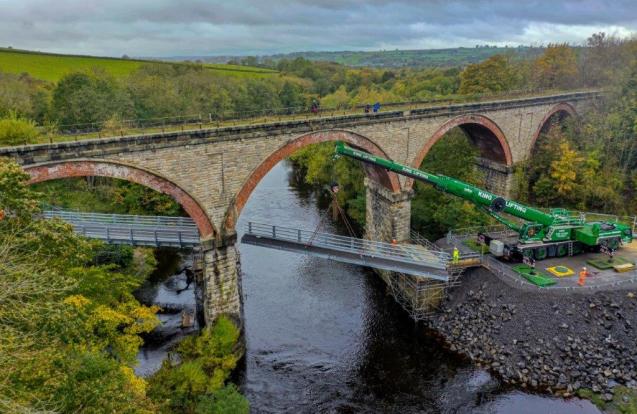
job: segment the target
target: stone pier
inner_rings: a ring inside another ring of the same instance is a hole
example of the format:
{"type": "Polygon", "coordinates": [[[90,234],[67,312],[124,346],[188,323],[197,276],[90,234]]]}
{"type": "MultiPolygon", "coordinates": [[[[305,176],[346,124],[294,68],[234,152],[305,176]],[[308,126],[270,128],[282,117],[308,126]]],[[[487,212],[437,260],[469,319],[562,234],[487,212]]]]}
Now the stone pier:
{"type": "Polygon", "coordinates": [[[242,306],[240,262],[239,253],[234,241],[219,245],[215,245],[209,241],[203,241],[203,265],[204,269],[203,278],[203,301],[205,320],[207,325],[213,322],[218,316],[223,314],[232,318],[238,326],[242,327],[242,306]]]}
{"type": "MultiPolygon", "coordinates": [[[[411,243],[410,231],[411,227],[411,200],[414,195],[414,190],[403,190],[399,192],[393,192],[372,179],[365,178],[366,194],[366,232],[365,237],[372,240],[390,242],[394,240],[398,243],[411,243]]],[[[416,320],[424,319],[428,315],[438,306],[446,294],[447,283],[415,276],[378,269],[373,269],[386,284],[388,290],[399,304],[416,320]]]]}
{"type": "Polygon", "coordinates": [[[366,196],[366,233],[365,237],[372,240],[390,242],[395,239],[398,242],[410,241],[410,230],[411,200],[414,194],[413,190],[405,190],[398,192],[393,192],[371,179],[365,178],[366,196]]]}
{"type": "Polygon", "coordinates": [[[479,171],[483,173],[485,177],[485,188],[489,191],[506,198],[509,197],[512,185],[512,176],[513,178],[512,168],[506,165],[495,162],[479,156],[476,160],[476,164],[479,171]]]}

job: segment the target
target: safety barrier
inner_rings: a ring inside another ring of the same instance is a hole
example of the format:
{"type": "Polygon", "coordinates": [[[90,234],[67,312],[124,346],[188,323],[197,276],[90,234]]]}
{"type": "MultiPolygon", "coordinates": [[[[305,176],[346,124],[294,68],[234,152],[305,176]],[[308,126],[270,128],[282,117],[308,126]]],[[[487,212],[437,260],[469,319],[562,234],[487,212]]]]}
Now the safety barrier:
{"type": "Polygon", "coordinates": [[[158,247],[162,246],[179,247],[193,247],[200,244],[199,232],[193,220],[187,217],[144,216],[73,212],[60,210],[47,210],[42,212],[42,216],[47,219],[57,218],[65,221],[72,225],[77,233],[89,238],[102,240],[108,243],[150,246],[158,247]]]}

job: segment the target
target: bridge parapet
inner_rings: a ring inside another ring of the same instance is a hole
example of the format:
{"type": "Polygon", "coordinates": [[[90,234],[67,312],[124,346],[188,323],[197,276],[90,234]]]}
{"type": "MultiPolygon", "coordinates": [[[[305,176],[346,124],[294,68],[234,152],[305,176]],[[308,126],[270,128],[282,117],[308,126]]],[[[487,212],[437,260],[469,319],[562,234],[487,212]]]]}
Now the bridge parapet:
{"type": "Polygon", "coordinates": [[[567,93],[536,97],[463,104],[455,104],[423,108],[406,111],[401,110],[367,114],[353,114],[329,117],[319,117],[305,120],[281,121],[259,124],[147,134],[76,141],[0,148],[0,157],[5,156],[14,158],[23,165],[78,158],[102,157],[114,154],[152,150],[175,146],[196,145],[213,141],[221,141],[243,139],[252,139],[285,134],[301,134],[314,131],[349,128],[357,126],[444,116],[449,117],[467,114],[519,108],[563,102],[586,101],[597,98],[603,94],[599,91],[587,91],[567,93]]]}

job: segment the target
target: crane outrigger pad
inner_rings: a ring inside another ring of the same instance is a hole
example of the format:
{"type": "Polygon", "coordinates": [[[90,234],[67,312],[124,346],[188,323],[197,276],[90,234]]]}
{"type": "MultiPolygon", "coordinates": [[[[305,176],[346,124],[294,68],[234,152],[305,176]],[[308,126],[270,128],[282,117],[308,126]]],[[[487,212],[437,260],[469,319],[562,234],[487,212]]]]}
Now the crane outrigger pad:
{"type": "Polygon", "coordinates": [[[512,269],[531,283],[532,283],[540,287],[544,287],[549,286],[556,284],[556,281],[541,272],[537,271],[532,267],[525,264],[521,264],[515,265],[512,269]]]}

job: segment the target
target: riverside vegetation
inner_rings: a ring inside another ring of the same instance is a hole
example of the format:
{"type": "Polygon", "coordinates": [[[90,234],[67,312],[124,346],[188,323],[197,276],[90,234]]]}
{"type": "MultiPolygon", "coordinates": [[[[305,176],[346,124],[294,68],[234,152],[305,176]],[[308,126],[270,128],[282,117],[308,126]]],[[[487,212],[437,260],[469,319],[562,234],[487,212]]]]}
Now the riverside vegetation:
{"type": "MultiPolygon", "coordinates": [[[[623,214],[637,211],[637,140],[637,41],[593,35],[585,48],[575,50],[566,45],[552,45],[530,59],[501,54],[463,68],[407,69],[394,70],[354,69],[327,62],[312,62],[302,59],[278,61],[276,74],[265,77],[231,77],[209,71],[201,65],[143,63],[125,74],[115,75],[99,68],[68,73],[55,82],[26,74],[0,73],[0,146],[43,141],[41,124],[54,131],[62,125],[98,122],[113,125],[128,117],[140,118],[308,106],[316,98],[324,106],[345,107],[377,101],[429,99],[457,94],[493,93],[529,88],[607,87],[606,102],[576,124],[551,129],[539,143],[535,157],[516,167],[516,199],[545,206],[559,206],[623,214]]],[[[0,368],[9,374],[0,379],[0,408],[10,412],[113,412],[247,412],[247,403],[227,379],[237,360],[237,331],[225,319],[180,345],[176,352],[181,364],[166,362],[158,374],[147,381],[133,375],[132,366],[141,341],[139,335],[156,326],[155,308],[141,306],[131,295],[153,266],[149,251],[138,250],[118,253],[121,261],[109,260],[103,245],[77,237],[63,222],[37,220],[39,194],[25,185],[27,176],[14,164],[5,160],[0,161],[0,208],[5,212],[0,224],[0,250],[3,254],[0,309],[1,331],[0,368]],[[108,279],[109,290],[101,289],[108,279]]],[[[138,214],[181,214],[180,208],[168,198],[131,184],[90,179],[41,184],[36,189],[47,194],[49,202],[71,208],[89,205],[93,211],[113,211],[107,200],[122,201],[116,212],[134,212],[138,214]],[[96,189],[86,195],[70,190],[96,189]]],[[[364,223],[363,171],[353,161],[342,159],[332,163],[332,144],[323,144],[296,153],[291,159],[305,174],[306,180],[320,188],[336,179],[341,184],[340,201],[357,223],[364,223]]],[[[418,184],[412,206],[412,224],[428,238],[440,237],[450,228],[485,223],[487,219],[470,205],[418,184]],[[438,209],[441,202],[449,208],[438,209]]],[[[483,186],[484,180],[473,163],[476,152],[469,139],[458,128],[433,147],[422,167],[483,186]]]]}
{"type": "MultiPolygon", "coordinates": [[[[0,269],[0,371],[5,374],[0,382],[0,411],[10,413],[101,412],[144,413],[248,413],[248,403],[227,380],[241,355],[238,339],[239,331],[231,321],[221,317],[213,326],[204,329],[200,336],[188,338],[176,349],[182,363],[166,362],[157,375],[146,380],[136,376],[133,371],[143,334],[152,331],[159,322],[155,315],[159,308],[142,306],[132,294],[154,270],[156,263],[152,249],[108,246],[100,242],[87,240],[75,234],[70,225],[57,220],[41,220],[38,215],[42,195],[27,185],[28,176],[13,162],[4,159],[0,164],[0,250],[3,258],[0,269]]],[[[128,185],[120,188],[130,200],[145,191],[128,185]]],[[[167,208],[159,202],[159,211],[174,211],[174,205],[167,208]]],[[[118,186],[102,186],[117,192],[118,186]]],[[[72,187],[80,185],[79,181],[71,181],[72,187]]]]}

